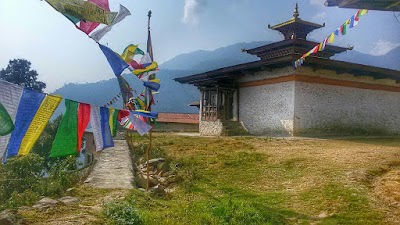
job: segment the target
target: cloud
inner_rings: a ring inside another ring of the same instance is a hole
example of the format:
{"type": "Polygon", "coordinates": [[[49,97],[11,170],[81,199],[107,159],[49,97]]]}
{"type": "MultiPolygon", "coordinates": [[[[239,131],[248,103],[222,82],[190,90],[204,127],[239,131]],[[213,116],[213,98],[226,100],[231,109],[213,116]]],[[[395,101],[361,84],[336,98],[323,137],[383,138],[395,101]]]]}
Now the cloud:
{"type": "Polygon", "coordinates": [[[313,18],[315,20],[322,20],[326,18],[326,12],[319,12],[321,13],[317,13],[313,18]]]}
{"type": "Polygon", "coordinates": [[[325,2],[327,1],[325,0],[310,0],[310,4],[312,5],[316,5],[321,6],[323,7],[325,2]]]}
{"type": "Polygon", "coordinates": [[[183,23],[190,24],[197,24],[198,22],[198,18],[200,13],[203,12],[207,2],[207,0],[185,0],[184,7],[184,12],[182,20],[183,23]]]}
{"type": "Polygon", "coordinates": [[[394,49],[400,46],[400,43],[392,43],[392,42],[381,39],[378,40],[378,41],[374,43],[374,47],[371,49],[370,54],[373,55],[379,56],[380,55],[384,55],[393,49],[394,49]]]}

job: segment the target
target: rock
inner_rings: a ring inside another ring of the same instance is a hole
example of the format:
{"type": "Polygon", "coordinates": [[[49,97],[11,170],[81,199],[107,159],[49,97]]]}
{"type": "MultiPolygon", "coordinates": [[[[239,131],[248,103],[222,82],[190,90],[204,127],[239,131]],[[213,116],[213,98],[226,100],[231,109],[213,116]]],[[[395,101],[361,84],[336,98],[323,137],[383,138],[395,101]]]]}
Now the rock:
{"type": "Polygon", "coordinates": [[[74,190],[75,192],[75,188],[68,188],[66,191],[67,194],[71,194],[74,190]]]}
{"type": "MultiPolygon", "coordinates": [[[[147,177],[143,175],[140,175],[135,177],[135,180],[137,187],[146,188],[147,184],[147,177]]],[[[154,178],[150,177],[149,182],[149,187],[153,187],[157,185],[157,181],[154,178]]]]}
{"type": "Polygon", "coordinates": [[[88,178],[83,182],[86,183],[90,183],[92,179],[90,176],[89,178],[88,178]]]}
{"type": "Polygon", "coordinates": [[[63,203],[68,205],[76,202],[79,202],[80,200],[79,198],[68,196],[66,196],[59,199],[59,201],[63,203]]]}
{"type": "Polygon", "coordinates": [[[325,212],[321,212],[317,217],[317,218],[322,219],[328,217],[327,213],[325,212]]]}
{"type": "Polygon", "coordinates": [[[149,165],[155,167],[157,167],[158,164],[166,161],[165,160],[164,158],[155,158],[157,159],[153,159],[149,160],[149,165]]]}
{"type": "Polygon", "coordinates": [[[176,176],[174,175],[172,175],[168,177],[167,180],[169,183],[175,183],[176,181],[176,176]]]}
{"type": "Polygon", "coordinates": [[[150,190],[150,192],[157,194],[163,194],[167,193],[165,191],[165,187],[161,185],[159,185],[152,187],[150,190]]]}
{"type": "Polygon", "coordinates": [[[169,163],[165,162],[161,162],[163,163],[159,163],[157,166],[157,170],[159,171],[168,172],[170,171],[170,168],[169,163]]]}
{"type": "Polygon", "coordinates": [[[0,213],[0,225],[11,225],[16,224],[17,219],[16,218],[15,214],[10,210],[5,210],[1,212],[0,213]]]}
{"type": "Polygon", "coordinates": [[[33,206],[31,207],[35,208],[40,209],[52,207],[58,204],[59,202],[59,201],[49,198],[46,197],[40,200],[33,206]]]}

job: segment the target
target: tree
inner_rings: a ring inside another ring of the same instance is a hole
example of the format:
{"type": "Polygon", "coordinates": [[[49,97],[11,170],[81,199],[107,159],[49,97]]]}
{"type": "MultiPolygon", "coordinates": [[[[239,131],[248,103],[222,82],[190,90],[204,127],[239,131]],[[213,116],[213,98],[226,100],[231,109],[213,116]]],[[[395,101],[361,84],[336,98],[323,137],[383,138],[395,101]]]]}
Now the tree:
{"type": "Polygon", "coordinates": [[[31,62],[27,60],[23,59],[13,59],[15,60],[10,60],[8,65],[6,69],[2,69],[0,72],[0,78],[9,82],[24,86],[24,87],[32,89],[36,91],[43,92],[43,89],[46,88],[46,84],[44,82],[38,81],[37,80],[38,73],[34,70],[31,70],[31,62]]]}

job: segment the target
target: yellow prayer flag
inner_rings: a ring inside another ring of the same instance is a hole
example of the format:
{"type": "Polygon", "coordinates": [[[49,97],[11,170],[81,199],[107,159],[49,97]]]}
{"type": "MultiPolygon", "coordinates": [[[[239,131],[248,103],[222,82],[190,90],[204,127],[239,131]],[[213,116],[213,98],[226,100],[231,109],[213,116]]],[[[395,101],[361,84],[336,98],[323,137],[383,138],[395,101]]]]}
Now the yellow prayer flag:
{"type": "Polygon", "coordinates": [[[359,14],[359,16],[360,16],[364,15],[368,13],[368,9],[362,9],[359,14]]]}
{"type": "Polygon", "coordinates": [[[121,57],[125,62],[130,63],[131,60],[132,62],[132,58],[135,52],[138,47],[137,45],[131,45],[127,46],[121,56],[121,57]]]}
{"type": "Polygon", "coordinates": [[[331,34],[328,39],[328,43],[333,43],[334,41],[334,35],[335,37],[334,33],[331,33],[331,34]]]}
{"type": "Polygon", "coordinates": [[[148,80],[151,82],[158,83],[159,84],[160,83],[160,79],[157,78],[155,79],[148,80]]]}
{"type": "Polygon", "coordinates": [[[114,135],[113,132],[114,128],[113,130],[114,124],[113,124],[114,122],[113,117],[115,110],[114,108],[109,108],[109,122],[110,130],[112,134],[113,135],[114,135]]]}
{"type": "Polygon", "coordinates": [[[142,74],[149,71],[156,70],[154,69],[158,68],[158,64],[155,62],[151,62],[153,63],[144,69],[137,69],[132,72],[136,75],[142,74]]]}
{"type": "Polygon", "coordinates": [[[43,131],[47,123],[62,100],[61,97],[47,95],[42,102],[31,123],[23,139],[18,152],[18,156],[23,156],[28,154],[43,131]]]}

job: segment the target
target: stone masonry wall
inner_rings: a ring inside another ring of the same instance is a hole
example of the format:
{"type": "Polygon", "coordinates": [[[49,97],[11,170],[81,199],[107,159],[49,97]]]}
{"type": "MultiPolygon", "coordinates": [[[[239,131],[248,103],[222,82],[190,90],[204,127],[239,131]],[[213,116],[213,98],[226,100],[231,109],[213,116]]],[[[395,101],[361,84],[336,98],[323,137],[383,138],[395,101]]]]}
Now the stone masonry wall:
{"type": "Polygon", "coordinates": [[[223,125],[221,121],[219,120],[215,121],[200,121],[199,126],[199,131],[201,135],[206,136],[221,136],[223,132],[223,125]]]}
{"type": "Polygon", "coordinates": [[[239,91],[239,118],[243,123],[243,124],[250,134],[257,135],[289,136],[293,135],[294,102],[294,81],[282,83],[251,87],[242,87],[239,91]]]}
{"type": "MultiPolygon", "coordinates": [[[[295,117],[294,128],[296,136],[309,135],[324,135],[331,134],[335,135],[360,134],[360,135],[367,134],[377,135],[386,134],[400,134],[400,93],[378,90],[372,90],[319,84],[315,84],[302,82],[296,82],[295,87],[295,117]]],[[[391,81],[384,81],[389,83],[391,81]]]]}

